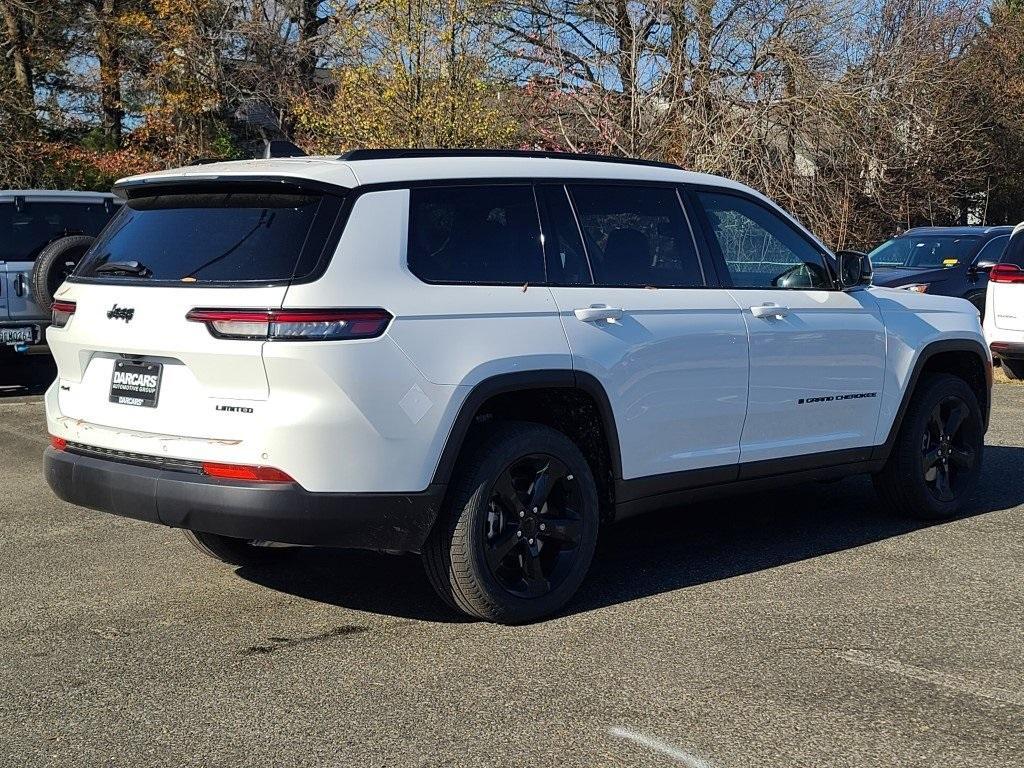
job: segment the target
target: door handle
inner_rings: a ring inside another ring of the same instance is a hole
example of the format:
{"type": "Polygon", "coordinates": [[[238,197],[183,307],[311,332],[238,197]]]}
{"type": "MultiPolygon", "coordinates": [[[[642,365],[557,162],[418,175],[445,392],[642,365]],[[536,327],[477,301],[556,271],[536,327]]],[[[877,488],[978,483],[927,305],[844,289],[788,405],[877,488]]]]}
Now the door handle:
{"type": "Polygon", "coordinates": [[[574,309],[574,313],[577,319],[586,322],[591,322],[604,320],[609,321],[614,321],[620,319],[623,313],[621,308],[610,307],[606,305],[591,305],[590,307],[574,309]]]}
{"type": "Polygon", "coordinates": [[[754,317],[785,317],[789,312],[789,308],[784,306],[773,303],[764,303],[766,304],[750,306],[751,312],[754,317]]]}
{"type": "Polygon", "coordinates": [[[18,273],[15,279],[14,288],[16,295],[20,297],[24,295],[25,289],[24,281],[24,277],[23,273],[18,273]]]}

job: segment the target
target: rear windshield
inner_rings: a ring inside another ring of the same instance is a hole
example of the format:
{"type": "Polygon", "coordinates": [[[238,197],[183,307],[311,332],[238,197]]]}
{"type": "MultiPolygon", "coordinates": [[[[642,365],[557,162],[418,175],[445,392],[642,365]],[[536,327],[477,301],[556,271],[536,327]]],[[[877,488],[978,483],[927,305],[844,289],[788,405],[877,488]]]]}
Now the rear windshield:
{"type": "Polygon", "coordinates": [[[306,277],[318,267],[342,201],[337,196],[303,191],[282,191],[245,190],[170,193],[130,199],[81,263],[75,277],[195,283],[279,282],[306,277]]]}
{"type": "Polygon", "coordinates": [[[0,203],[0,261],[33,261],[44,247],[54,240],[67,235],[98,235],[114,213],[114,206],[108,206],[100,202],[93,203],[26,201],[18,208],[12,203],[0,203]]]}

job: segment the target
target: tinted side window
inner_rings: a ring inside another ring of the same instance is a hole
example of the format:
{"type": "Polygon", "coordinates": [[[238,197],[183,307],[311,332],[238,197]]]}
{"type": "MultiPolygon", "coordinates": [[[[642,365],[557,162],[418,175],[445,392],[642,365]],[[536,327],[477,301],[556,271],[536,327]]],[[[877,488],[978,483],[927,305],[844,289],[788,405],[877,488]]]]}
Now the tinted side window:
{"type": "Polygon", "coordinates": [[[578,227],[564,187],[560,185],[556,186],[545,185],[537,187],[538,197],[545,214],[544,233],[544,248],[546,259],[548,282],[555,285],[591,285],[593,281],[578,227]]]}
{"type": "Polygon", "coordinates": [[[102,203],[76,203],[40,202],[27,201],[19,212],[12,203],[0,204],[0,260],[13,261],[32,261],[45,246],[53,240],[68,234],[98,235],[113,214],[102,203]]]}
{"type": "Polygon", "coordinates": [[[748,288],[830,288],[832,284],[819,252],[787,222],[769,209],[747,198],[728,194],[701,192],[698,197],[707,216],[734,286],[748,288]]]}
{"type": "Polygon", "coordinates": [[[994,238],[987,242],[979,252],[975,258],[976,261],[986,260],[998,263],[1002,257],[1009,241],[1009,235],[1003,235],[994,238]]]}
{"type": "Polygon", "coordinates": [[[596,285],[639,287],[691,287],[705,285],[691,234],[675,189],[658,187],[634,187],[619,185],[573,185],[570,190],[584,237],[596,285]]]}
{"type": "Polygon", "coordinates": [[[408,262],[411,271],[424,281],[450,283],[491,283],[515,285],[544,282],[544,268],[537,211],[532,188],[528,185],[479,185],[475,186],[413,188],[410,192],[410,208],[408,262]]]}

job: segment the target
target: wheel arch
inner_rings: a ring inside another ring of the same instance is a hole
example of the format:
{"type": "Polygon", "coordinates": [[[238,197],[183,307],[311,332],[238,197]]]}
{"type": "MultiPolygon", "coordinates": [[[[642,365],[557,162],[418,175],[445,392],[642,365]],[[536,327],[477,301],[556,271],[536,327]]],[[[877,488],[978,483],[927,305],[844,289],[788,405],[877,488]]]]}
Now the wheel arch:
{"type": "MultiPolygon", "coordinates": [[[[448,485],[461,453],[474,428],[486,423],[494,415],[493,410],[520,420],[544,423],[561,428],[579,444],[581,435],[556,423],[552,424],[550,404],[544,408],[545,413],[540,416],[506,411],[510,408],[527,405],[550,394],[570,404],[577,402],[594,408],[598,420],[600,445],[580,446],[594,467],[599,486],[607,489],[607,493],[602,493],[602,501],[612,504],[615,499],[603,497],[614,492],[614,482],[622,477],[621,455],[615,419],[607,393],[599,381],[593,375],[569,369],[545,369],[498,374],[476,384],[460,406],[436,466],[432,482],[448,485]],[[603,448],[603,459],[594,453],[603,448]]],[[[564,419],[571,419],[572,415],[564,414],[564,419]]]]}
{"type": "Polygon", "coordinates": [[[918,355],[902,396],[901,402],[884,443],[875,449],[872,459],[886,459],[890,454],[900,430],[906,412],[923,375],[929,373],[950,373],[964,379],[976,394],[982,411],[985,429],[987,431],[991,404],[992,367],[987,351],[981,342],[970,339],[940,339],[927,344],[918,355]]]}

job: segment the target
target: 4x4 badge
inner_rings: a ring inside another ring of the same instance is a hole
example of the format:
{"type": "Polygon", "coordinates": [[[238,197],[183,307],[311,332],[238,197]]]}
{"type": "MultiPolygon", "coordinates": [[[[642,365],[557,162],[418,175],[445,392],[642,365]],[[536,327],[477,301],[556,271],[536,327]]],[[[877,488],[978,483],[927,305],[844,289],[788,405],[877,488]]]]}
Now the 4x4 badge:
{"type": "Polygon", "coordinates": [[[122,319],[127,323],[133,319],[135,311],[133,308],[120,307],[115,303],[107,313],[108,319],[122,319]]]}

